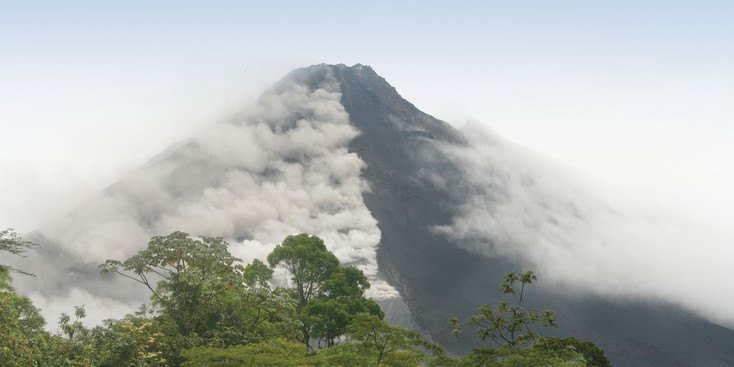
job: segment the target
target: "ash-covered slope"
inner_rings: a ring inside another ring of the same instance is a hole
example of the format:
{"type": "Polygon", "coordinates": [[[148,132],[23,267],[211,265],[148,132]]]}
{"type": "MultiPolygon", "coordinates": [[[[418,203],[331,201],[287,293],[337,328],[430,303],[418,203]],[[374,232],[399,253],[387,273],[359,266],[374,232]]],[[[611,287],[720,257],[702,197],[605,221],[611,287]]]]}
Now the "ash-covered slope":
{"type": "MultiPolygon", "coordinates": [[[[71,305],[85,303],[90,312],[111,316],[130,311],[148,296],[133,284],[97,273],[96,266],[107,258],[124,258],[144,247],[149,237],[181,230],[197,235],[223,236],[231,242],[233,254],[246,260],[266,255],[285,235],[302,232],[319,235],[342,262],[361,266],[373,284],[371,291],[393,313],[392,321],[414,326],[454,353],[463,353],[480,344],[477,340],[453,338],[444,327],[448,318],[472,315],[480,305],[498,300],[497,283],[507,271],[537,270],[542,280],[527,294],[537,307],[557,310],[561,327],[553,333],[592,340],[605,350],[615,366],[728,366],[734,361],[734,332],[711,323],[666,302],[620,301],[593,292],[565,289],[560,282],[544,283],[546,265],[557,256],[572,258],[577,248],[562,246],[568,232],[581,229],[601,212],[615,214],[596,200],[582,200],[555,187],[544,187],[536,170],[525,170],[528,159],[519,159],[500,137],[462,134],[449,125],[418,110],[368,66],[318,65],[294,71],[267,91],[259,102],[241,115],[212,127],[209,131],[171,149],[58,222],[41,229],[28,239],[41,243],[44,249],[17,266],[37,272],[39,280],[21,279],[17,287],[48,312],[69,312],[71,305]],[[548,244],[529,255],[528,243],[548,244]]],[[[584,257],[577,258],[578,267],[584,266],[584,257]]]]}
{"type": "MultiPolygon", "coordinates": [[[[458,340],[449,335],[444,325],[449,317],[463,317],[475,313],[478,306],[488,302],[497,303],[500,298],[496,291],[499,278],[508,271],[523,271],[532,262],[498,249],[493,257],[488,250],[481,255],[436,229],[452,225],[469,193],[490,196],[496,193],[496,206],[502,208],[502,197],[513,195],[513,191],[499,185],[486,189],[473,187],[467,167],[458,161],[462,155],[452,155],[446,146],[464,148],[469,142],[449,125],[418,110],[370,68],[358,65],[350,68],[341,65],[312,67],[295,73],[301,80],[329,68],[340,82],[343,104],[360,133],[350,144],[350,149],[358,154],[367,165],[362,176],[370,183],[371,191],[365,194],[365,203],[378,221],[382,236],[378,252],[379,269],[402,294],[417,324],[429,333],[433,339],[454,352],[465,352],[481,343],[468,340],[458,340]]],[[[581,294],[556,287],[543,287],[541,282],[530,296],[538,307],[556,309],[562,327],[552,333],[592,340],[604,348],[615,366],[725,366],[734,364],[734,332],[706,321],[665,302],[617,301],[590,294],[581,294]]],[[[489,235],[485,243],[471,246],[499,247],[500,238],[489,235]]],[[[573,208],[576,217],[583,224],[583,209],[573,208]]]]}
{"type": "Polygon", "coordinates": [[[169,149],[63,218],[37,231],[28,238],[42,244],[42,250],[17,265],[38,274],[38,279],[19,279],[18,288],[31,296],[51,320],[76,304],[87,304],[90,315],[100,314],[109,316],[131,311],[147,297],[146,291],[122,279],[100,275],[96,266],[109,258],[125,259],[145,247],[150,237],[180,230],[196,235],[225,237],[232,245],[230,252],[248,262],[255,258],[263,259],[285,236],[296,233],[318,234],[342,263],[359,266],[373,283],[368,294],[377,299],[393,299],[398,293],[377,274],[376,250],[380,239],[380,230],[361,196],[370,188],[360,174],[365,165],[358,155],[348,150],[349,144],[359,133],[341,104],[339,84],[334,78],[322,79],[316,89],[300,83],[280,83],[280,89],[267,92],[256,103],[228,121],[213,125],[204,133],[169,149]]]}

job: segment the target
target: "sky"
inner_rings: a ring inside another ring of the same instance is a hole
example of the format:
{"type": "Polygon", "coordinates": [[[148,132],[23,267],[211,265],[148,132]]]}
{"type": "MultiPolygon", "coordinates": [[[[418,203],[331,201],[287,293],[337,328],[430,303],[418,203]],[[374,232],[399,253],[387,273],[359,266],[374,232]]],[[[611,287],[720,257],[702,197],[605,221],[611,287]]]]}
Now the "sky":
{"type": "Polygon", "coordinates": [[[732,234],[728,220],[734,208],[734,167],[729,161],[734,157],[734,40],[734,3],[727,1],[492,1],[472,2],[402,1],[339,2],[335,1],[285,2],[210,1],[124,1],[0,1],[0,228],[13,227],[21,233],[31,231],[76,207],[174,143],[191,136],[240,109],[292,69],[319,63],[367,64],[421,110],[461,127],[468,120],[478,120],[505,138],[547,156],[626,198],[636,198],[732,234]]]}
{"type": "Polygon", "coordinates": [[[605,2],[569,1],[399,2],[249,2],[135,1],[115,2],[71,1],[1,1],[0,6],[0,158],[0,224],[27,232],[62,214],[127,173],[169,145],[236,111],[291,69],[317,63],[369,64],[422,110],[459,126],[469,119],[480,120],[506,138],[553,157],[603,183],[683,209],[705,220],[724,226],[734,205],[734,173],[727,159],[732,156],[734,75],[733,4],[727,1],[625,1],[605,2]]]}
{"type": "Polygon", "coordinates": [[[675,2],[661,1],[460,2],[375,2],[350,4],[343,2],[196,2],[33,2],[1,1],[0,6],[0,169],[4,174],[0,186],[0,223],[27,232],[63,213],[178,140],[183,139],[241,107],[290,70],[316,63],[369,64],[422,110],[460,126],[468,119],[477,119],[509,139],[553,157],[602,182],[641,196],[653,196],[724,226],[734,203],[734,173],[727,163],[732,156],[734,75],[732,43],[734,4],[726,1],[675,2]]]}

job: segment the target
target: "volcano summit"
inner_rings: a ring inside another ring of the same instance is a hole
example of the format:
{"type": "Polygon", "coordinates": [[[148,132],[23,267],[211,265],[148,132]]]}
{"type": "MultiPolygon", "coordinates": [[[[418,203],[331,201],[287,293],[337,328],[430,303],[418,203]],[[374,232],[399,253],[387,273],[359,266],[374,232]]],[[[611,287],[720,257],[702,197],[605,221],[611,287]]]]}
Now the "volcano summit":
{"type": "MultiPolygon", "coordinates": [[[[590,340],[605,350],[614,366],[729,366],[734,364],[734,331],[708,321],[705,308],[694,314],[700,302],[688,300],[681,290],[687,286],[656,288],[657,274],[645,274],[646,251],[625,245],[631,239],[621,231],[626,213],[559,174],[540,157],[474,125],[460,130],[417,109],[368,66],[321,65],[295,70],[265,92],[258,102],[238,115],[212,126],[204,133],[175,145],[63,218],[26,236],[43,247],[15,266],[37,273],[38,279],[17,279],[17,288],[45,310],[68,310],[72,305],[86,303],[89,310],[110,314],[128,312],[146,296],[123,280],[98,274],[97,265],[109,258],[127,258],[143,248],[150,237],[180,230],[196,235],[222,236],[232,244],[231,253],[247,261],[265,256],[287,235],[304,232],[319,236],[343,264],[359,266],[373,285],[368,295],[382,303],[390,321],[419,331],[452,352],[461,354],[480,344],[478,340],[457,340],[445,327],[447,319],[475,314],[478,306],[499,300],[496,286],[505,272],[533,269],[542,279],[530,294],[531,306],[556,310],[561,327],[553,333],[590,340]],[[609,260],[622,258],[627,268],[609,260]]],[[[668,272],[683,271],[673,262],[668,272]]]]}

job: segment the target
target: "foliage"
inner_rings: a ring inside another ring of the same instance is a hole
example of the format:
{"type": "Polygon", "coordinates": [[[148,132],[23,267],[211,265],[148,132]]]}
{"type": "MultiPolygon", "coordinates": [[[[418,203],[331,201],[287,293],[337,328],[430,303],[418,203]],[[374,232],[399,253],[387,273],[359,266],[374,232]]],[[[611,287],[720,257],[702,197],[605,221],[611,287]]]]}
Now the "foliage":
{"type": "Polygon", "coordinates": [[[136,321],[122,322],[117,325],[120,334],[128,340],[133,342],[128,344],[131,350],[129,354],[131,361],[127,364],[137,366],[141,365],[153,367],[156,366],[166,366],[167,361],[163,354],[164,345],[163,340],[163,334],[160,332],[153,332],[153,322],[149,321],[140,322],[140,320],[134,320],[136,321]]]}
{"type": "Polygon", "coordinates": [[[262,287],[249,289],[239,289],[235,292],[228,293],[226,298],[223,298],[220,310],[222,319],[216,328],[210,329],[202,334],[210,346],[224,346],[262,342],[268,339],[276,337],[285,337],[296,338],[302,325],[296,318],[296,310],[297,302],[286,289],[278,288],[272,290],[262,287]]]}
{"type": "MultiPolygon", "coordinates": [[[[23,240],[11,227],[4,230],[0,230],[0,251],[4,251],[17,256],[25,257],[24,253],[28,250],[38,247],[35,243],[23,240]]],[[[12,279],[9,274],[11,272],[15,272],[30,276],[34,276],[34,275],[25,271],[12,267],[8,265],[0,264],[0,271],[2,271],[4,275],[0,276],[0,290],[6,290],[13,291],[12,286],[10,286],[10,282],[12,279]]]]}
{"type": "MultiPolygon", "coordinates": [[[[544,338],[532,328],[536,324],[556,326],[553,312],[526,309],[522,304],[525,286],[538,279],[532,272],[507,274],[499,290],[517,297],[516,305],[506,301],[495,307],[489,304],[479,307],[479,313],[460,323],[456,318],[449,321],[456,335],[461,334],[463,326],[474,327],[482,340],[491,339],[503,348],[479,348],[461,359],[454,359],[415,332],[387,324],[379,304],[363,295],[370,284],[363,272],[354,266],[343,266],[318,237],[305,234],[287,237],[267,258],[268,265],[257,259],[246,266],[230,254],[224,239],[207,237],[192,239],[187,233],[175,232],[167,236],[153,237],[146,248],[124,261],[108,260],[100,266],[103,273],[116,273],[142,284],[151,292],[152,306],[143,305],[138,312],[118,320],[105,320],[102,324],[89,329],[82,322],[86,315],[85,306],[75,306],[73,316],[62,314],[59,321],[59,335],[51,335],[43,330],[45,321],[29,299],[17,295],[10,284],[11,267],[0,265],[0,360],[3,366],[113,367],[120,366],[174,367],[229,366],[448,366],[610,366],[603,352],[591,342],[581,342],[573,338],[544,338]],[[273,287],[270,281],[277,266],[290,275],[291,288],[273,287]],[[517,293],[514,285],[522,285],[517,293]]],[[[1,231],[0,249],[18,255],[35,245],[21,240],[12,230],[1,231]]]]}
{"type": "Polygon", "coordinates": [[[603,350],[590,341],[583,342],[573,337],[559,338],[552,337],[550,338],[545,338],[533,346],[534,349],[547,349],[557,351],[572,348],[577,352],[582,355],[586,362],[586,366],[601,367],[612,367],[603,350]]]}
{"type": "MultiPolygon", "coordinates": [[[[28,298],[18,295],[11,291],[0,291],[0,359],[6,366],[39,366],[44,365],[44,355],[48,345],[49,336],[43,329],[45,321],[40,315],[39,311],[28,298]]],[[[0,266],[0,280],[8,279],[9,270],[0,266]]]]}
{"type": "Polygon", "coordinates": [[[246,266],[243,272],[243,280],[246,285],[251,288],[259,288],[270,289],[269,280],[272,278],[273,270],[258,259],[254,259],[251,263],[246,266]]]}
{"type": "Polygon", "coordinates": [[[163,313],[175,321],[183,335],[200,334],[208,329],[212,329],[220,318],[219,307],[226,292],[233,289],[240,284],[244,268],[238,263],[242,261],[232,256],[227,250],[228,244],[221,238],[203,237],[198,240],[191,239],[187,233],[175,232],[167,236],[157,236],[152,238],[146,249],[122,262],[117,260],[108,260],[100,266],[103,273],[117,273],[144,285],[151,291],[154,304],[161,306],[163,313]],[[155,288],[150,279],[151,275],[161,279],[155,288]]]}
{"type": "Polygon", "coordinates": [[[316,357],[308,357],[304,345],[280,338],[276,338],[265,342],[242,346],[235,346],[227,348],[212,348],[202,347],[194,348],[184,351],[183,354],[188,360],[181,365],[187,367],[224,367],[247,366],[296,366],[319,365],[316,357]]]}
{"type": "Polygon", "coordinates": [[[338,259],[330,252],[319,237],[301,234],[289,236],[268,255],[268,262],[272,268],[280,266],[290,274],[298,304],[298,319],[302,323],[300,340],[310,349],[317,347],[333,347],[337,340],[346,333],[354,315],[366,312],[377,316],[381,319],[384,315],[378,305],[372,300],[363,297],[364,291],[371,286],[362,271],[353,266],[340,266],[338,259]],[[312,345],[314,339],[316,344],[312,345]]]}
{"type": "Polygon", "coordinates": [[[471,316],[462,323],[453,318],[449,320],[449,326],[454,327],[453,334],[459,336],[462,331],[462,325],[468,325],[475,328],[482,341],[489,339],[500,345],[509,348],[533,343],[541,338],[541,334],[531,329],[533,325],[538,323],[546,327],[558,327],[554,311],[547,310],[541,311],[523,308],[522,303],[525,284],[529,284],[538,279],[532,271],[523,273],[519,274],[511,272],[504,276],[500,289],[504,294],[517,294],[513,286],[518,280],[521,284],[517,305],[513,305],[507,301],[503,301],[496,307],[491,304],[482,305],[478,310],[479,314],[471,316]]]}
{"type": "MultiPolygon", "coordinates": [[[[33,304],[29,298],[18,295],[10,283],[12,282],[11,272],[16,272],[28,275],[32,274],[0,263],[0,360],[6,366],[45,366],[48,360],[47,353],[50,347],[50,337],[43,329],[45,322],[39,311],[33,304]]],[[[22,256],[26,250],[36,247],[32,242],[22,240],[18,234],[12,229],[0,230],[0,251],[6,251],[13,255],[22,256]]]]}
{"type": "Polygon", "coordinates": [[[366,313],[361,313],[356,315],[350,326],[349,338],[351,342],[334,347],[333,351],[324,351],[324,355],[331,355],[333,359],[339,360],[345,358],[342,354],[347,355],[352,354],[360,357],[364,365],[375,366],[383,365],[388,366],[414,366],[428,362],[428,357],[424,351],[431,351],[433,361],[448,359],[442,349],[426,341],[423,337],[416,333],[397,326],[391,326],[377,316],[366,313]]]}
{"type": "Polygon", "coordinates": [[[516,367],[520,366],[529,367],[535,366],[540,367],[581,367],[586,366],[582,356],[572,349],[550,350],[539,348],[475,348],[471,353],[464,357],[459,361],[458,366],[489,367],[516,367]]]}
{"type": "MultiPolygon", "coordinates": [[[[524,308],[522,304],[525,287],[538,279],[532,271],[518,274],[512,272],[505,275],[499,290],[504,294],[513,294],[517,296],[517,304],[514,305],[508,301],[501,301],[497,307],[490,304],[481,306],[477,315],[471,316],[461,323],[455,318],[450,319],[448,326],[455,329],[451,332],[457,336],[461,335],[463,326],[475,327],[479,337],[483,341],[490,339],[501,348],[476,348],[468,355],[462,358],[457,365],[462,366],[586,366],[585,354],[577,352],[575,343],[562,343],[554,339],[545,338],[532,328],[537,324],[547,327],[557,327],[555,313],[549,310],[541,311],[524,308]],[[517,282],[521,283],[519,293],[514,289],[517,282]]],[[[599,348],[583,345],[589,352],[589,356],[594,356],[599,348]]]]}
{"type": "Polygon", "coordinates": [[[29,241],[24,241],[12,228],[8,228],[4,230],[0,230],[0,251],[5,251],[15,255],[23,256],[23,254],[26,250],[37,247],[37,245],[29,241]]]}
{"type": "Polygon", "coordinates": [[[297,303],[289,291],[281,288],[271,290],[268,282],[273,270],[257,259],[246,267],[240,265],[241,260],[230,255],[227,249],[228,245],[223,239],[206,237],[196,240],[182,232],[175,232],[168,236],[152,238],[146,249],[124,261],[108,260],[100,266],[103,273],[117,273],[145,285],[152,294],[153,306],[159,310],[154,326],[162,336],[159,357],[174,367],[183,362],[182,350],[204,345],[219,347],[262,342],[280,336],[296,338],[302,325],[295,316],[297,303]],[[153,285],[153,278],[160,280],[153,285]]]}
{"type": "Polygon", "coordinates": [[[299,304],[299,311],[314,297],[320,294],[325,283],[339,266],[339,262],[335,255],[328,251],[323,241],[319,237],[300,234],[286,237],[281,244],[276,246],[267,259],[271,267],[282,266],[290,273],[299,304]]]}
{"type": "Polygon", "coordinates": [[[81,320],[86,317],[86,311],[84,305],[80,306],[75,306],[75,313],[74,311],[75,318],[74,322],[71,322],[71,318],[68,314],[64,313],[60,314],[59,326],[63,334],[70,340],[77,340],[81,339],[88,334],[89,330],[85,328],[81,320]]]}
{"type": "Polygon", "coordinates": [[[377,303],[371,299],[366,299],[362,297],[356,298],[352,298],[341,296],[332,298],[323,297],[315,298],[308,302],[301,314],[301,318],[309,329],[311,336],[319,340],[319,346],[328,347],[334,346],[337,340],[347,332],[356,314],[367,313],[373,315],[379,319],[383,318],[384,314],[377,303]]]}

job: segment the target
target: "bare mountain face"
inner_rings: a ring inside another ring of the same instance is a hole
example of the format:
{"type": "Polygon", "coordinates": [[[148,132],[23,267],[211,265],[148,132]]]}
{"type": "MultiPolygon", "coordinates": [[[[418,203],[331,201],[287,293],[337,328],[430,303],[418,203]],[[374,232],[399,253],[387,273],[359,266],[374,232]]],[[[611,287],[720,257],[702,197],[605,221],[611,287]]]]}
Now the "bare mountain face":
{"type": "MultiPolygon", "coordinates": [[[[421,112],[368,66],[320,65],[294,71],[270,89],[246,112],[170,149],[61,220],[27,237],[44,247],[16,266],[34,271],[39,279],[16,279],[17,288],[32,297],[48,316],[55,312],[69,312],[71,305],[86,304],[89,312],[116,317],[145,301],[147,294],[130,282],[97,273],[97,265],[108,258],[125,258],[144,248],[149,237],[181,230],[196,235],[223,236],[232,244],[231,253],[247,261],[264,256],[287,235],[304,232],[319,235],[342,262],[361,267],[373,285],[369,293],[383,305],[389,320],[419,330],[457,355],[482,344],[476,339],[455,339],[444,326],[450,317],[465,318],[486,302],[497,303],[501,298],[496,289],[503,273],[533,269],[542,278],[527,293],[531,307],[557,310],[561,327],[550,333],[592,341],[604,349],[614,366],[734,366],[734,331],[712,323],[660,297],[648,302],[637,293],[622,297],[610,291],[596,291],[593,281],[573,278],[573,274],[590,267],[604,272],[604,259],[584,258],[582,250],[567,243],[580,242],[569,233],[584,233],[586,223],[619,216],[610,206],[569,186],[547,179],[522,152],[495,135],[479,132],[461,133],[446,123],[421,112]]],[[[610,273],[604,289],[613,289],[616,273],[610,273]]]]}

